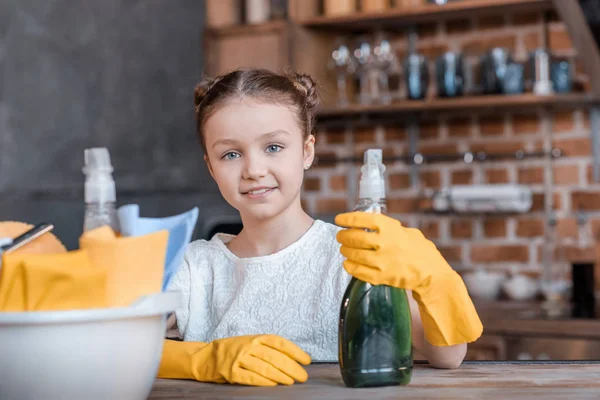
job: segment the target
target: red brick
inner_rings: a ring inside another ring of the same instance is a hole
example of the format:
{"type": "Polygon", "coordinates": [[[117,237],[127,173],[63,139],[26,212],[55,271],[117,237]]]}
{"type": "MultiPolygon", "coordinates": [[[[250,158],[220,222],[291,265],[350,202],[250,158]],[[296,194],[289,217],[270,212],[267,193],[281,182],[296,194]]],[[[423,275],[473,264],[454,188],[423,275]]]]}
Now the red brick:
{"type": "Polygon", "coordinates": [[[565,218],[563,219],[559,219],[556,228],[556,232],[559,237],[564,238],[578,238],[578,230],[577,220],[574,218],[565,218]]]}
{"type": "Polygon", "coordinates": [[[439,122],[435,121],[430,121],[422,123],[421,123],[419,127],[419,137],[423,139],[431,139],[438,138],[439,134],[439,122]]]}
{"type": "Polygon", "coordinates": [[[427,172],[422,172],[420,175],[421,182],[425,187],[432,188],[439,188],[441,185],[441,181],[440,172],[438,171],[425,171],[427,172]]]}
{"type": "Polygon", "coordinates": [[[420,43],[417,46],[417,51],[424,55],[428,60],[434,60],[449,50],[447,43],[426,44],[420,43]]]}
{"type": "Polygon", "coordinates": [[[481,17],[477,20],[477,30],[495,30],[504,28],[506,25],[505,17],[501,14],[495,14],[481,17]]]}
{"type": "Polygon", "coordinates": [[[472,130],[472,122],[470,118],[453,118],[447,121],[448,133],[449,137],[466,137],[471,136],[472,130]]]}
{"type": "Polygon", "coordinates": [[[375,132],[373,128],[364,128],[362,129],[356,130],[353,134],[353,139],[355,143],[371,143],[375,141],[375,132]]]}
{"type": "Polygon", "coordinates": [[[458,171],[453,171],[451,177],[451,181],[452,185],[471,184],[473,179],[473,174],[471,170],[462,170],[458,171]]]}
{"type": "Polygon", "coordinates": [[[530,25],[537,24],[540,20],[540,12],[522,12],[520,13],[516,13],[512,14],[512,21],[513,25],[530,25]]]}
{"type": "Polygon", "coordinates": [[[304,190],[308,192],[317,192],[321,190],[321,182],[319,178],[305,178],[304,185],[304,190]]]}
{"type": "Polygon", "coordinates": [[[457,144],[428,144],[424,145],[420,145],[419,152],[425,155],[437,154],[450,155],[457,153],[457,144]]]}
{"type": "Polygon", "coordinates": [[[327,143],[336,144],[338,144],[345,143],[346,137],[346,132],[343,130],[330,130],[332,131],[327,131],[325,134],[327,143]]]}
{"type": "Polygon", "coordinates": [[[400,141],[405,140],[407,136],[405,131],[404,128],[400,127],[387,127],[385,128],[384,137],[386,142],[393,141],[400,141]]]}
{"type": "Polygon", "coordinates": [[[583,126],[587,133],[590,129],[590,115],[588,110],[582,110],[582,112],[583,126]]]}
{"type": "Polygon", "coordinates": [[[587,182],[591,184],[594,184],[598,182],[595,182],[593,174],[593,166],[591,163],[587,168],[587,182]]]}
{"type": "Polygon", "coordinates": [[[562,165],[558,166],[553,166],[553,183],[557,185],[561,185],[578,184],[579,180],[579,167],[576,165],[562,165]]]}
{"type": "Polygon", "coordinates": [[[425,237],[429,239],[434,239],[439,238],[439,223],[436,221],[422,221],[419,228],[425,237]]]}
{"type": "MultiPolygon", "coordinates": [[[[545,211],[545,207],[544,205],[545,199],[545,195],[542,193],[536,193],[532,195],[532,206],[530,211],[545,211]]],[[[559,193],[554,193],[553,198],[553,205],[552,209],[555,210],[561,209],[562,205],[559,193]]]]}
{"type": "Polygon", "coordinates": [[[331,176],[329,181],[329,185],[332,190],[337,191],[345,191],[346,189],[346,176],[342,175],[339,175],[335,176],[331,176]]]}
{"type": "Polygon", "coordinates": [[[472,237],[472,222],[469,220],[453,220],[451,224],[451,236],[454,238],[468,238],[472,237]]]}
{"type": "Polygon", "coordinates": [[[506,218],[490,218],[485,220],[483,225],[485,237],[504,237],[507,235],[506,218]]]}
{"type": "Polygon", "coordinates": [[[540,127],[539,122],[538,116],[534,114],[525,114],[523,115],[513,115],[512,120],[513,132],[516,134],[531,134],[538,133],[540,127]]]}
{"type": "Polygon", "coordinates": [[[419,24],[417,27],[417,32],[419,39],[419,40],[430,39],[438,35],[438,25],[436,24],[419,24]]]}
{"type": "Polygon", "coordinates": [[[596,242],[600,240],[600,219],[593,219],[591,221],[592,237],[596,242]]]}
{"type": "Polygon", "coordinates": [[[509,181],[508,171],[504,168],[501,169],[499,168],[495,169],[489,169],[485,171],[485,172],[487,183],[494,184],[508,183],[509,181]]]}
{"type": "Polygon", "coordinates": [[[549,32],[549,45],[550,49],[554,51],[559,50],[569,50],[573,49],[573,45],[568,33],[565,29],[556,30],[552,28],[549,32]]]}
{"type": "Polygon", "coordinates": [[[454,20],[449,20],[445,22],[446,28],[446,33],[451,35],[454,34],[460,34],[470,32],[472,31],[473,27],[469,19],[458,19],[454,20]]]}
{"type": "Polygon", "coordinates": [[[460,262],[462,259],[462,248],[459,246],[441,246],[443,247],[438,247],[438,249],[445,259],[449,262],[460,262]]]}
{"type": "Polygon", "coordinates": [[[471,144],[470,149],[474,152],[478,152],[482,151],[489,154],[508,153],[513,153],[519,150],[524,150],[524,143],[521,141],[517,141],[503,140],[501,141],[487,142],[481,143],[477,143],[471,144]]]}
{"type": "Polygon", "coordinates": [[[317,199],[316,211],[319,213],[334,213],[343,212],[347,211],[348,205],[346,199],[325,199],[317,199]]]}
{"type": "Polygon", "coordinates": [[[575,121],[574,120],[574,112],[569,110],[566,111],[562,110],[557,110],[553,112],[552,128],[553,132],[569,132],[573,130],[575,121]]]}
{"type": "Polygon", "coordinates": [[[523,168],[519,168],[518,173],[518,182],[522,184],[540,184],[544,183],[544,171],[543,167],[525,167],[523,168]]]}
{"type": "Polygon", "coordinates": [[[476,262],[527,262],[529,259],[529,250],[528,246],[518,245],[476,245],[471,248],[471,261],[476,262]]]}
{"type": "Polygon", "coordinates": [[[517,221],[517,226],[516,233],[518,237],[536,237],[543,236],[544,232],[545,225],[544,220],[535,218],[522,218],[517,221]]]}
{"type": "Polygon", "coordinates": [[[387,200],[387,207],[389,213],[411,213],[417,211],[419,206],[418,199],[414,198],[392,198],[387,200]]]}
{"type": "Polygon", "coordinates": [[[313,163],[312,168],[330,168],[334,165],[330,162],[320,161],[321,159],[324,160],[332,160],[338,157],[336,155],[334,152],[317,152],[315,160],[313,163]]]}
{"type": "Polygon", "coordinates": [[[562,152],[563,155],[570,156],[587,156],[591,155],[591,139],[588,137],[581,137],[583,138],[557,139],[553,140],[553,147],[559,148],[562,152]]]}
{"type": "Polygon", "coordinates": [[[396,173],[388,175],[388,180],[390,187],[392,190],[397,189],[405,189],[410,187],[410,178],[408,174],[406,173],[396,173]]]}
{"type": "Polygon", "coordinates": [[[596,262],[596,251],[595,247],[582,247],[570,245],[568,246],[563,246],[564,256],[569,263],[577,263],[596,262]]]}
{"type": "Polygon", "coordinates": [[[514,50],[516,45],[516,38],[514,34],[510,33],[505,36],[493,37],[480,37],[477,35],[473,35],[471,40],[466,42],[462,47],[462,51],[465,53],[478,54],[482,54],[490,49],[494,47],[499,47],[506,48],[510,50],[514,50]]]}
{"type": "Polygon", "coordinates": [[[600,210],[600,192],[589,192],[577,191],[571,193],[571,205],[572,209],[576,210],[580,209],[584,211],[591,211],[600,210]]]}
{"type": "Polygon", "coordinates": [[[526,52],[530,52],[540,47],[541,45],[541,37],[539,33],[537,32],[529,32],[531,33],[526,33],[523,37],[523,42],[526,52]]]}
{"type": "Polygon", "coordinates": [[[504,119],[500,117],[486,117],[488,118],[483,118],[479,120],[480,130],[481,134],[487,136],[498,135],[502,135],[504,132],[504,119]]]}

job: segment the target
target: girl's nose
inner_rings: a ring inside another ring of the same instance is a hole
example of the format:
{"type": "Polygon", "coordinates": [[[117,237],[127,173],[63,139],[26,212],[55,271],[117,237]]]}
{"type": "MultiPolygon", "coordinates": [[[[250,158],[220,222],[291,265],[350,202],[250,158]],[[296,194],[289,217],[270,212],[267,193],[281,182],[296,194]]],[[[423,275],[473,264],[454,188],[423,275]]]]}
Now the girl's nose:
{"type": "Polygon", "coordinates": [[[261,157],[248,155],[245,160],[246,161],[243,176],[244,179],[251,179],[255,180],[263,177],[267,175],[268,169],[265,160],[261,157]]]}

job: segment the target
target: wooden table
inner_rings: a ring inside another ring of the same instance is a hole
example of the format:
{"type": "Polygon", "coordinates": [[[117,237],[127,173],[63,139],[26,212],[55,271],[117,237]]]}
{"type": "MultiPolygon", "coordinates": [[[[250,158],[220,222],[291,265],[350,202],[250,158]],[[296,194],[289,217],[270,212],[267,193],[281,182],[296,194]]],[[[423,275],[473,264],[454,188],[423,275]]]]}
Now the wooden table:
{"type": "Polygon", "coordinates": [[[371,400],[386,399],[511,399],[595,399],[600,398],[600,362],[538,362],[516,361],[512,362],[464,362],[462,366],[455,370],[444,370],[434,369],[425,364],[415,364],[411,383],[407,386],[354,389],[347,388],[343,385],[337,364],[314,364],[307,367],[309,380],[303,384],[263,388],[232,385],[208,384],[191,381],[157,379],[149,399],[283,399],[287,400],[306,399],[367,399],[371,400]]]}

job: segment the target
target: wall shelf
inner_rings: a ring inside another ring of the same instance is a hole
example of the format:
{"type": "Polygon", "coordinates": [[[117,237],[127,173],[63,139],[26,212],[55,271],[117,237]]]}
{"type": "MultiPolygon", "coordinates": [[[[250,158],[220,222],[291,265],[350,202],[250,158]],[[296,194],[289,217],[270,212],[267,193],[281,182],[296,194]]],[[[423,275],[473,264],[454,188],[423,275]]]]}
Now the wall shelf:
{"type": "Polygon", "coordinates": [[[235,25],[216,28],[207,28],[206,33],[210,36],[237,36],[257,34],[283,30],[288,26],[288,22],[285,20],[274,20],[259,24],[251,24],[235,25]]]}
{"type": "Polygon", "coordinates": [[[329,17],[325,16],[312,17],[299,22],[302,26],[313,29],[330,30],[359,31],[376,28],[399,28],[411,24],[425,22],[438,21],[442,18],[457,18],[470,17],[487,14],[546,10],[552,8],[552,0],[462,0],[455,2],[451,2],[444,5],[428,4],[412,8],[392,8],[383,13],[360,13],[344,16],[329,17]]]}
{"type": "Polygon", "coordinates": [[[389,115],[401,116],[406,114],[413,116],[417,113],[433,113],[445,111],[477,111],[507,109],[520,110],[524,108],[547,107],[557,108],[562,107],[573,107],[600,104],[600,98],[584,93],[571,94],[544,96],[538,96],[533,94],[511,95],[483,95],[452,98],[435,98],[424,100],[405,100],[386,105],[365,105],[355,104],[345,107],[325,107],[318,112],[318,120],[342,119],[346,117],[375,116],[379,117],[389,115]]]}

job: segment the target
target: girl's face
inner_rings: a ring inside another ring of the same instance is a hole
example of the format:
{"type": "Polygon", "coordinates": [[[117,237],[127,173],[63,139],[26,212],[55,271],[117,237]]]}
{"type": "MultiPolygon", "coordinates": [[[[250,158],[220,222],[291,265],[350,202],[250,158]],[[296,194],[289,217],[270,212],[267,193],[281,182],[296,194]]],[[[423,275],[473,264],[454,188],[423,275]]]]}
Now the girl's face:
{"type": "Polygon", "coordinates": [[[205,158],[210,172],[226,201],[239,211],[242,217],[263,220],[273,217],[293,206],[300,206],[300,194],[305,168],[312,163],[314,155],[314,138],[311,134],[307,140],[303,140],[303,133],[292,111],[287,106],[256,102],[251,99],[246,98],[238,101],[233,101],[218,110],[205,122],[204,129],[206,148],[205,158]]]}

